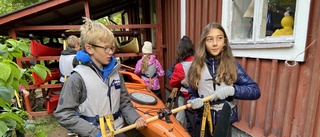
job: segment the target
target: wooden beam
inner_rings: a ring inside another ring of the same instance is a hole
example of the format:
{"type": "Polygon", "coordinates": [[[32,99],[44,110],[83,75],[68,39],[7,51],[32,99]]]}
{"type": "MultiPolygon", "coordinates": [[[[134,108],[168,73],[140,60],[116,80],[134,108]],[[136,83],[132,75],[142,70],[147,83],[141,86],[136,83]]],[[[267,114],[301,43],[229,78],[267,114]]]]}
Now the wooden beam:
{"type": "Polygon", "coordinates": [[[124,28],[122,29],[129,28],[158,28],[159,26],[159,24],[129,24],[127,25],[106,25],[107,28],[124,28]]]}
{"type": "MultiPolygon", "coordinates": [[[[157,57],[161,65],[164,66],[163,54],[163,50],[162,45],[163,45],[162,24],[162,0],[157,0],[157,28],[155,29],[156,35],[156,50],[158,54],[158,56],[157,57]]],[[[164,88],[160,88],[160,90],[162,97],[162,101],[165,102],[165,97],[166,97],[164,88]]],[[[161,77],[160,80],[160,87],[165,87],[164,81],[164,77],[161,77]]]]}
{"type": "Polygon", "coordinates": [[[62,30],[75,29],[79,29],[80,27],[80,25],[49,25],[47,26],[26,26],[16,27],[15,30],[18,31],[34,30],[62,30]]]}
{"type": "Polygon", "coordinates": [[[84,0],[84,6],[86,18],[90,19],[90,14],[89,1],[88,0],[84,0]]]}
{"type": "Polygon", "coordinates": [[[8,33],[9,33],[9,37],[13,39],[17,39],[17,35],[15,31],[12,29],[10,29],[8,33]]]}
{"type": "MultiPolygon", "coordinates": [[[[36,30],[62,30],[75,29],[79,29],[80,27],[80,25],[49,25],[45,26],[25,26],[17,27],[13,30],[18,31],[36,30]]],[[[117,28],[158,28],[159,24],[131,24],[129,25],[106,25],[106,27],[110,29],[117,28]]]]}
{"type": "Polygon", "coordinates": [[[37,5],[32,7],[33,8],[27,8],[23,9],[18,12],[13,12],[12,14],[8,14],[5,16],[0,18],[0,24],[4,24],[11,21],[24,17],[29,15],[34,14],[42,10],[44,10],[51,7],[61,4],[65,2],[67,2],[70,0],[54,0],[50,1],[46,1],[37,5]]]}

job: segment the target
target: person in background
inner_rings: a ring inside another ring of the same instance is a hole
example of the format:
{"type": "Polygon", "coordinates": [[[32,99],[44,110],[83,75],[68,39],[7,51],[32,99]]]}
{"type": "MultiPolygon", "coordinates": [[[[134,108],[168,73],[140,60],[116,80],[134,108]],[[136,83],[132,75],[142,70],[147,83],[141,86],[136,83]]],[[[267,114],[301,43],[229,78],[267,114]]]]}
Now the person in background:
{"type": "Polygon", "coordinates": [[[73,68],[77,65],[78,65],[78,62],[75,57],[76,56],[76,52],[80,50],[81,49],[80,44],[79,38],[78,37],[74,35],[70,35],[66,40],[67,45],[66,48],[61,53],[59,61],[60,78],[60,82],[65,82],[65,79],[69,76],[72,71],[73,68]]]}
{"type": "MultiPolygon", "coordinates": [[[[76,52],[80,50],[81,49],[80,42],[78,37],[74,35],[70,35],[66,40],[66,45],[67,43],[66,49],[64,49],[61,53],[59,60],[60,79],[60,81],[63,86],[63,84],[69,76],[71,73],[73,68],[77,65],[78,65],[78,62],[75,57],[76,56],[76,52]]],[[[68,130],[67,135],[72,136],[76,134],[68,130]]]]}
{"type": "MultiPolygon", "coordinates": [[[[58,122],[64,127],[80,136],[93,137],[101,137],[102,135],[99,124],[99,118],[103,117],[107,115],[112,115],[113,119],[113,126],[115,130],[118,130],[126,124],[136,124],[136,129],[143,129],[146,125],[146,120],[138,114],[130,100],[130,97],[126,88],[123,77],[118,70],[121,66],[116,61],[113,55],[115,50],[115,41],[113,33],[101,23],[95,22],[89,19],[85,18],[84,23],[80,28],[81,33],[80,38],[80,43],[83,50],[78,51],[76,54],[76,59],[82,63],[76,66],[66,82],[65,82],[61,92],[58,105],[54,115],[58,122]],[[80,117],[75,114],[79,113],[80,117]]],[[[116,135],[116,137],[120,137],[125,136],[124,132],[116,135]]]]}
{"type": "MultiPolygon", "coordinates": [[[[179,41],[177,49],[176,57],[176,61],[174,61],[178,63],[175,64],[171,79],[170,80],[170,85],[174,88],[178,88],[181,90],[178,94],[178,106],[180,106],[184,105],[189,98],[188,88],[188,84],[186,80],[186,76],[189,68],[192,62],[195,51],[193,42],[191,41],[189,37],[185,36],[184,35],[180,41],[179,41]]],[[[187,128],[187,124],[186,115],[185,111],[179,111],[176,116],[177,120],[186,128],[187,128]]]]}
{"type": "MultiPolygon", "coordinates": [[[[204,104],[201,99],[202,98],[212,95],[210,102],[210,107],[213,123],[214,126],[219,116],[224,102],[228,102],[232,109],[230,121],[230,125],[238,120],[237,107],[235,103],[235,99],[246,100],[255,100],[260,98],[260,90],[256,82],[250,78],[250,77],[233,56],[227,35],[226,35],[225,31],[221,25],[213,22],[207,25],[204,29],[201,36],[199,45],[197,48],[194,59],[189,69],[187,77],[189,88],[190,99],[187,103],[191,103],[193,109],[201,108],[204,104]]],[[[200,120],[195,129],[195,134],[192,136],[199,136],[200,134],[201,120],[200,120]]],[[[207,125],[205,131],[205,136],[211,136],[207,125]]],[[[231,136],[231,127],[228,130],[228,136],[231,136]]],[[[202,112],[197,114],[199,114],[197,119],[201,119],[202,112]]]]}
{"type": "Polygon", "coordinates": [[[158,77],[160,77],[164,76],[165,73],[161,65],[158,60],[157,60],[155,55],[152,54],[152,43],[148,41],[145,41],[143,46],[142,49],[143,54],[144,54],[141,59],[138,60],[136,65],[135,68],[134,73],[141,77],[141,78],[146,84],[149,89],[161,99],[162,99],[162,97],[160,91],[160,85],[158,77]]]}

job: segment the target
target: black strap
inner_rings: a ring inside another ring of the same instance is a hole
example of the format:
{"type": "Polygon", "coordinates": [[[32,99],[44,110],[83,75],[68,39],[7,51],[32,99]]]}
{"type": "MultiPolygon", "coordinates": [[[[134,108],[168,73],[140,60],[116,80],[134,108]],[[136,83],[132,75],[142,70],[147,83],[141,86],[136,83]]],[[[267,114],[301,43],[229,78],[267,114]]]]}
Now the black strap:
{"type": "Polygon", "coordinates": [[[112,114],[114,119],[115,120],[119,118],[120,116],[121,118],[121,113],[120,108],[118,111],[112,114]]]}
{"type": "Polygon", "coordinates": [[[181,87],[188,89],[189,87],[187,85],[183,84],[181,84],[181,87]]]}
{"type": "Polygon", "coordinates": [[[211,105],[214,105],[223,103],[227,101],[228,102],[232,102],[233,100],[233,98],[229,96],[228,98],[227,96],[227,98],[223,100],[211,101],[211,105]]]}
{"type": "Polygon", "coordinates": [[[151,77],[148,77],[146,74],[142,74],[143,77],[151,78],[155,78],[157,75],[157,73],[153,73],[155,74],[151,77]]]}
{"type": "MultiPolygon", "coordinates": [[[[82,115],[80,115],[80,117],[91,123],[93,125],[98,126],[99,124],[99,117],[97,114],[95,117],[91,117],[82,115]]],[[[118,111],[112,114],[113,115],[113,119],[116,120],[121,117],[121,113],[120,108],[118,111]]]]}

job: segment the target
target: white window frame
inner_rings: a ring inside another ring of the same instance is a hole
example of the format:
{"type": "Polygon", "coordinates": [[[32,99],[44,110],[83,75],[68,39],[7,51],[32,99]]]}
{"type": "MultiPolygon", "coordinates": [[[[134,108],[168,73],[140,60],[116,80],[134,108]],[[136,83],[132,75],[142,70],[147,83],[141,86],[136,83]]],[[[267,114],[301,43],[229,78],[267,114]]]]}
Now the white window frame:
{"type": "Polygon", "coordinates": [[[305,59],[304,50],[305,52],[307,33],[309,17],[310,0],[298,0],[296,1],[294,29],[293,35],[287,36],[268,37],[260,38],[260,27],[265,27],[262,22],[263,9],[266,10],[263,6],[263,2],[267,2],[269,0],[255,0],[254,5],[254,12],[253,29],[252,34],[252,38],[248,39],[231,39],[231,35],[233,7],[233,0],[223,0],[222,7],[222,24],[228,36],[233,53],[234,57],[250,57],[255,58],[274,59],[283,60],[298,61],[303,62],[305,59]]]}

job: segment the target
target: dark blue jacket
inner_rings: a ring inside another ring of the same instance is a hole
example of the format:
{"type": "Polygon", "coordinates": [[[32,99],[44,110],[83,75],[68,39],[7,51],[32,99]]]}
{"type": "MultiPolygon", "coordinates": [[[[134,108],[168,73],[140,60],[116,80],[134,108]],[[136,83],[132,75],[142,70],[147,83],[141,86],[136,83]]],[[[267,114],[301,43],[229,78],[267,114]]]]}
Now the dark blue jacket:
{"type": "MultiPolygon", "coordinates": [[[[241,66],[238,62],[236,62],[237,72],[237,78],[236,82],[233,85],[235,89],[235,93],[233,97],[232,96],[233,99],[248,100],[255,100],[259,98],[260,98],[260,90],[256,82],[252,80],[248,74],[246,72],[241,66]]],[[[213,72],[212,71],[212,67],[214,63],[214,67],[216,72],[217,71],[219,61],[218,61],[213,58],[206,58],[206,60],[205,61],[208,67],[209,71],[213,77],[215,76],[215,72],[213,72]]],[[[190,98],[191,100],[199,97],[197,90],[189,86],[189,90],[190,98]]]]}
{"type": "Polygon", "coordinates": [[[168,79],[171,79],[174,69],[175,65],[174,63],[166,72],[166,74],[165,74],[168,79]]]}
{"type": "MultiPolygon", "coordinates": [[[[236,63],[237,71],[237,79],[235,83],[233,83],[233,86],[235,90],[235,92],[234,96],[229,97],[225,100],[219,100],[215,103],[221,103],[227,100],[228,101],[232,101],[233,99],[246,100],[255,100],[259,98],[260,98],[260,90],[256,82],[251,79],[250,77],[237,61],[236,63]]],[[[219,65],[219,60],[212,58],[208,57],[205,61],[211,76],[215,79],[215,74],[219,65]],[[215,72],[212,71],[212,66],[214,65],[215,71],[214,69],[215,72]]],[[[191,100],[197,98],[199,98],[198,90],[193,88],[192,88],[189,83],[189,89],[190,98],[191,100]]],[[[233,107],[235,108],[232,108],[232,114],[230,118],[230,123],[234,123],[234,122],[238,121],[237,107],[233,107]]],[[[220,114],[220,111],[211,114],[213,114],[213,124],[216,124],[216,120],[217,120],[220,114]]],[[[213,111],[215,110],[210,110],[213,111]]]]}

